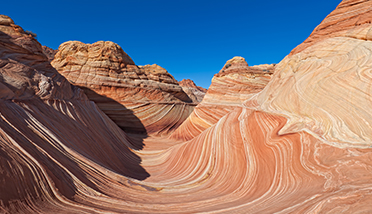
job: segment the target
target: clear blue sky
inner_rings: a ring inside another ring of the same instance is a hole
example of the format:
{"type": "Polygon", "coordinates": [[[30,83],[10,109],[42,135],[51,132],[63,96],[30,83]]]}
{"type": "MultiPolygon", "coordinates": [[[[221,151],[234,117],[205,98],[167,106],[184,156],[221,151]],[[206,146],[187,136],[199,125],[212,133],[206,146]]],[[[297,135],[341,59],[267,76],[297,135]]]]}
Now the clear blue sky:
{"type": "Polygon", "coordinates": [[[100,1],[92,0],[36,1],[22,0],[12,1],[8,0],[1,3],[0,14],[8,15],[20,26],[37,34],[37,38],[41,44],[57,49],[60,44],[69,40],[77,40],[87,43],[93,43],[100,40],[111,41],[118,43],[137,65],[151,64],[155,63],[165,68],[178,80],[188,78],[193,80],[202,87],[208,88],[214,74],[220,70],[227,60],[235,56],[245,57],[249,65],[254,65],[266,63],[278,63],[295,47],[306,39],[315,27],[339,4],[342,0],[286,0],[282,1],[274,0],[168,0],[111,0],[100,1]]]}

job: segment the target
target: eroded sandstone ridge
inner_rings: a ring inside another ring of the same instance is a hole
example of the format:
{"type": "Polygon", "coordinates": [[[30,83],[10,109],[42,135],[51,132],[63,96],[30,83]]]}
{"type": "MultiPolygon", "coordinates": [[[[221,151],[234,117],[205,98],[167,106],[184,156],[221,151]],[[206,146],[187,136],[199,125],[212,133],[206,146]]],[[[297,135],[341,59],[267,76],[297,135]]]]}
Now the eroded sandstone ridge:
{"type": "Polygon", "coordinates": [[[275,67],[274,65],[267,65],[249,66],[245,59],[242,57],[234,57],[226,62],[222,69],[213,77],[211,86],[209,88],[202,102],[198,105],[187,119],[171,136],[172,139],[183,140],[189,140],[195,137],[220,120],[225,115],[236,107],[241,105],[245,101],[262,90],[269,83],[275,67]]]}
{"type": "Polygon", "coordinates": [[[372,114],[369,109],[372,96],[371,85],[372,78],[371,74],[372,60],[371,54],[372,46],[372,18],[371,1],[354,1],[348,0],[341,3],[314,31],[307,40],[292,51],[276,68],[281,72],[276,75],[264,91],[248,104],[254,103],[258,105],[257,109],[286,116],[289,121],[280,133],[291,133],[306,130],[327,143],[340,147],[346,147],[367,148],[372,146],[372,134],[371,130],[372,114]]]}
{"type": "Polygon", "coordinates": [[[48,60],[51,61],[53,60],[55,55],[58,51],[59,50],[55,50],[46,46],[42,46],[42,49],[45,56],[47,56],[48,60]]]}
{"type": "MultiPolygon", "coordinates": [[[[216,76],[202,103],[218,106],[234,106],[193,135],[193,124],[202,124],[202,120],[186,121],[190,125],[177,128],[192,137],[182,139],[181,132],[176,136],[180,141],[164,137],[150,137],[144,140],[144,150],[131,150],[132,143],[122,131],[76,88],[71,85],[48,66],[47,59],[41,52],[41,46],[32,38],[24,36],[18,26],[8,19],[0,18],[1,30],[0,45],[2,82],[5,96],[1,99],[0,148],[0,212],[21,213],[245,213],[370,213],[372,200],[372,168],[371,129],[372,119],[370,109],[372,97],[372,42],[369,35],[372,30],[371,17],[372,1],[344,0],[319,26],[330,26],[317,29],[319,37],[314,37],[298,47],[276,66],[270,81],[262,77],[269,65],[249,67],[242,58],[236,58],[228,62],[216,76]],[[43,75],[52,86],[44,88],[43,75]],[[13,63],[12,72],[5,70],[13,63]],[[255,83],[260,87],[253,93],[255,83]],[[257,81],[253,74],[261,74],[257,81]],[[63,92],[56,93],[57,85],[63,92]],[[345,21],[353,24],[342,25],[345,21]],[[323,29],[328,33],[320,33],[323,29]]],[[[208,118],[201,115],[196,107],[194,118],[208,118]]],[[[106,82],[115,81],[109,76],[105,76],[106,82]]],[[[216,114],[214,108],[204,114],[216,114]]],[[[127,57],[126,65],[134,66],[127,57]]]]}
{"type": "Polygon", "coordinates": [[[188,96],[196,103],[200,103],[203,99],[207,91],[207,90],[201,87],[196,85],[192,80],[188,79],[184,79],[178,83],[183,89],[188,96]]]}
{"type": "Polygon", "coordinates": [[[55,68],[73,84],[82,88],[90,99],[120,127],[127,132],[139,132],[153,134],[166,134],[180,125],[188,116],[192,111],[196,104],[183,90],[174,77],[163,68],[155,64],[153,65],[137,66],[129,56],[124,52],[120,46],[112,42],[106,42],[100,41],[93,44],[86,44],[76,41],[72,41],[61,44],[52,64],[55,68]]]}
{"type": "Polygon", "coordinates": [[[27,34],[7,16],[0,15],[0,174],[0,213],[93,213],[98,211],[89,206],[80,206],[80,202],[86,201],[86,197],[102,196],[102,192],[98,186],[96,176],[102,177],[113,176],[120,180],[123,185],[129,184],[131,178],[144,179],[150,175],[140,165],[140,158],[130,150],[137,146],[92,102],[87,99],[82,90],[73,86],[50,65],[47,57],[43,53],[42,46],[31,36],[27,34]]]}

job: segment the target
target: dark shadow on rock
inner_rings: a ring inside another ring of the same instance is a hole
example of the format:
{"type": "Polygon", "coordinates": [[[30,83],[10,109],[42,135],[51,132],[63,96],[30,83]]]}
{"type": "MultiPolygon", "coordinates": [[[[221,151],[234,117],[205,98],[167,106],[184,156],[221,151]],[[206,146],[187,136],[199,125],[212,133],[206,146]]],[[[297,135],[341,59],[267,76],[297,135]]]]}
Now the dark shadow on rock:
{"type": "Polygon", "coordinates": [[[142,150],[144,146],[143,140],[148,137],[147,130],[138,117],[134,114],[132,110],[126,108],[126,107],[115,100],[99,94],[92,90],[86,87],[79,86],[85,93],[89,99],[94,102],[100,109],[102,111],[116,124],[130,137],[131,145],[130,149],[138,150],[142,150]]]}
{"type": "MultiPolygon", "coordinates": [[[[44,173],[53,180],[55,187],[67,198],[74,200],[75,195],[78,190],[70,173],[86,185],[99,192],[103,191],[94,183],[99,183],[100,176],[94,177],[94,165],[87,167],[76,160],[71,156],[80,157],[78,156],[86,157],[82,161],[88,160],[95,164],[126,177],[143,180],[150,176],[146,170],[141,166],[141,158],[135,154],[123,143],[117,137],[117,135],[113,135],[102,120],[102,115],[94,113],[92,106],[84,101],[70,101],[73,105],[69,111],[73,118],[65,114],[70,105],[58,104],[58,100],[52,102],[57,102],[54,108],[46,104],[42,101],[38,99],[24,101],[4,101],[0,103],[0,112],[6,120],[11,122],[11,125],[4,121],[0,122],[0,128],[24,150],[33,157],[33,160],[26,160],[29,164],[35,161],[43,168],[44,172],[38,170],[39,173],[44,173]],[[39,127],[46,127],[46,130],[40,130],[36,133],[33,127],[35,125],[37,131],[39,127]],[[80,118],[75,113],[79,112],[80,118]],[[75,153],[70,153],[67,148],[75,153]],[[26,108],[22,107],[24,105],[28,106],[26,108]]],[[[0,193],[0,201],[5,201],[16,198],[3,197],[0,193]]],[[[9,159],[10,158],[0,152],[1,158],[9,159]]],[[[30,188],[38,187],[37,182],[43,182],[46,179],[35,181],[35,187],[30,188]]],[[[32,183],[30,176],[26,179],[32,183]]],[[[32,170],[37,168],[29,166],[32,170]]],[[[21,154],[23,151],[15,151],[21,154]]],[[[21,155],[20,160],[25,159],[21,155]]],[[[42,176],[34,179],[42,179],[42,176]]],[[[23,184],[14,184],[18,186],[23,184]]]]}
{"type": "MultiPolygon", "coordinates": [[[[0,200],[6,203],[12,200],[17,200],[18,196],[21,201],[31,196],[38,196],[32,191],[36,191],[40,193],[46,191],[52,192],[51,189],[46,189],[42,190],[39,182],[45,182],[46,186],[49,187],[46,182],[45,175],[32,175],[36,171],[41,172],[41,169],[30,164],[39,164],[46,171],[48,176],[52,179],[55,185],[62,194],[67,198],[72,200],[77,189],[71,176],[64,170],[53,160],[50,158],[53,154],[55,160],[59,160],[74,168],[78,167],[77,164],[67,160],[68,158],[64,156],[58,155],[56,153],[61,154],[57,152],[55,147],[47,142],[28,128],[28,125],[21,122],[27,120],[27,116],[23,110],[17,108],[17,114],[6,114],[4,116],[7,120],[12,122],[12,126],[5,122],[0,122],[0,127],[4,133],[12,139],[26,152],[31,155],[33,159],[28,159],[26,154],[22,151],[15,150],[16,156],[11,158],[25,164],[22,165],[24,172],[23,176],[13,180],[12,183],[7,183],[8,187],[15,186],[24,186],[28,188],[21,192],[13,193],[13,198],[9,198],[10,192],[7,196],[0,194],[0,200]],[[28,189],[31,189],[33,194],[27,196],[28,189]],[[44,149],[49,153],[41,152],[39,149],[44,149]],[[22,131],[22,134],[20,134],[15,128],[22,131]],[[21,184],[16,181],[23,181],[21,184]]],[[[97,191],[99,191],[97,187],[85,177],[76,176],[80,179],[88,186],[97,191]]],[[[6,141],[2,143],[3,149],[9,150],[14,147],[11,143],[6,141]]],[[[4,158],[10,160],[10,156],[3,151],[0,155],[4,158]]],[[[8,107],[8,105],[0,105],[0,111],[3,115],[4,113],[3,109],[8,107]]],[[[12,171],[8,173],[13,173],[12,171]]]]}
{"type": "Polygon", "coordinates": [[[12,43],[11,41],[10,41],[12,37],[5,33],[1,31],[0,32],[0,40],[1,42],[12,43]]]}

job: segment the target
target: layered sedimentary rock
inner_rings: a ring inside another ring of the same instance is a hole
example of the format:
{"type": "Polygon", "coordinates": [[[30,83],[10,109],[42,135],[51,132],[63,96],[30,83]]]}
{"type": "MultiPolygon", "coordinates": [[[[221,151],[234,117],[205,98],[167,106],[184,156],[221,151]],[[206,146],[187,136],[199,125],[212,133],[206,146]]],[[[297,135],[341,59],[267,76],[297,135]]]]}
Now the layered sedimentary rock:
{"type": "Polygon", "coordinates": [[[99,177],[117,173],[121,175],[123,184],[130,181],[126,178],[144,179],[150,175],[140,166],[140,158],[129,149],[140,146],[133,143],[93,102],[89,101],[82,91],[78,88],[73,86],[51,66],[47,58],[43,53],[42,46],[31,36],[27,34],[7,16],[0,15],[0,89],[1,93],[0,104],[0,213],[93,213],[99,211],[88,206],[82,208],[77,201],[84,201],[86,197],[92,197],[103,194],[97,186],[95,176],[99,177]]]}
{"type": "MultiPolygon", "coordinates": [[[[239,213],[371,213],[372,194],[371,190],[372,166],[370,159],[372,154],[370,137],[372,133],[370,124],[372,123],[369,111],[372,98],[371,83],[372,59],[371,55],[372,43],[369,38],[372,27],[370,14],[372,9],[372,1],[349,0],[341,3],[334,12],[322,22],[343,27],[340,23],[352,20],[356,22],[343,30],[337,27],[335,32],[328,31],[324,36],[302,44],[276,66],[272,79],[262,91],[249,98],[242,106],[238,106],[196,137],[169,150],[164,154],[159,155],[155,153],[152,158],[144,159],[144,165],[151,175],[147,180],[149,185],[160,184],[164,192],[171,186],[175,188],[167,192],[179,191],[183,193],[177,200],[184,201],[181,206],[187,204],[190,212],[239,213]],[[165,158],[162,163],[151,164],[161,156],[165,158]],[[208,194],[213,195],[213,199],[209,198],[208,194]]],[[[317,27],[319,31],[328,28],[317,27]]],[[[209,90],[203,102],[207,100],[209,90]]],[[[169,207],[174,208],[171,203],[169,207]]]]}
{"type": "Polygon", "coordinates": [[[372,60],[371,54],[372,46],[372,20],[371,1],[343,1],[314,31],[307,40],[292,51],[277,67],[280,72],[276,75],[262,93],[250,101],[248,105],[257,105],[257,109],[268,112],[279,114],[287,117],[289,121],[280,133],[290,133],[305,130],[328,143],[340,147],[353,147],[366,148],[372,145],[372,134],[371,130],[372,118],[369,107],[372,98],[371,83],[372,78],[371,74],[372,60]]]}
{"type": "Polygon", "coordinates": [[[58,51],[59,50],[55,50],[46,46],[42,46],[43,52],[46,57],[47,55],[48,60],[51,61],[53,60],[55,55],[58,51]]]}
{"type": "Polygon", "coordinates": [[[183,79],[183,80],[178,82],[180,86],[185,87],[193,88],[205,93],[207,92],[207,89],[204,88],[196,85],[192,80],[188,79],[183,79]]]}
{"type": "MultiPolygon", "coordinates": [[[[371,102],[371,41],[349,33],[362,28],[367,34],[372,25],[362,21],[372,8],[372,1],[347,0],[342,2],[333,14],[340,10],[346,15],[338,17],[330,16],[324,20],[326,24],[332,18],[334,23],[342,22],[344,16],[361,21],[366,24],[349,27],[347,35],[329,33],[326,38],[320,38],[298,52],[294,51],[276,66],[270,82],[260,92],[240,96],[209,90],[203,101],[219,103],[214,99],[206,99],[209,92],[227,104],[234,102],[231,96],[239,97],[240,103],[195,137],[186,142],[176,141],[169,138],[151,137],[144,140],[144,150],[131,152],[132,145],[125,134],[75,88],[65,82],[63,93],[50,92],[53,87],[43,90],[52,94],[45,99],[38,95],[38,75],[50,73],[50,84],[60,86],[64,79],[51,70],[32,69],[24,74],[22,67],[48,65],[46,56],[30,52],[15,43],[22,40],[10,33],[20,28],[9,25],[4,29],[4,20],[0,19],[2,33],[0,38],[2,67],[4,90],[9,97],[17,96],[22,99],[1,98],[0,149],[0,212],[20,213],[103,213],[256,213],[370,213],[372,200],[372,152],[369,139],[371,134],[369,109],[371,102]],[[14,73],[26,78],[25,89],[20,90],[14,77],[14,73]],[[6,72],[3,61],[23,64],[12,67],[13,72],[6,72]],[[6,40],[5,34],[12,39],[6,40]]],[[[213,80],[221,85],[237,73],[236,77],[265,72],[238,72],[248,67],[242,59],[237,58],[228,63],[213,80]],[[236,62],[237,72],[228,69],[233,69],[236,62]]],[[[21,37],[28,42],[35,40],[21,37]]]]}
{"type": "Polygon", "coordinates": [[[194,110],[190,116],[170,137],[176,140],[189,140],[195,137],[214,124],[222,117],[251,97],[262,90],[269,83],[275,67],[273,64],[269,65],[248,66],[248,64],[243,57],[234,57],[226,62],[222,69],[213,77],[211,86],[202,101],[194,110]]]}
{"type": "Polygon", "coordinates": [[[70,41],[60,45],[58,52],[51,64],[73,84],[83,88],[89,99],[95,102],[102,111],[107,115],[126,132],[157,134],[166,134],[179,126],[188,116],[196,105],[182,89],[172,75],[168,73],[165,69],[155,64],[153,65],[137,66],[129,56],[116,44],[112,42],[105,42],[101,41],[93,44],[86,44],[75,41],[70,41]]]}
{"type": "Polygon", "coordinates": [[[189,97],[191,98],[194,103],[200,103],[203,99],[207,91],[207,90],[201,87],[196,85],[192,80],[188,79],[183,79],[182,81],[178,82],[178,83],[189,97]]]}
{"type": "Polygon", "coordinates": [[[325,20],[323,20],[321,24],[315,28],[311,35],[301,44],[292,51],[290,55],[298,53],[311,46],[318,42],[323,41],[329,38],[343,37],[347,37],[364,40],[372,40],[372,34],[368,30],[368,26],[372,21],[372,12],[369,7],[371,3],[367,0],[343,0],[336,9],[328,15],[325,20]]]}

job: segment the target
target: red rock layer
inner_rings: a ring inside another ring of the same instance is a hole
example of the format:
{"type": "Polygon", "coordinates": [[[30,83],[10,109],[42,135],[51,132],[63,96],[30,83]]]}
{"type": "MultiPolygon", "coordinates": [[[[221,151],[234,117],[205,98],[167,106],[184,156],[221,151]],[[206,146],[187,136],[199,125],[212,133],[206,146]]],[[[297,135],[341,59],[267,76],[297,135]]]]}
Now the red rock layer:
{"type": "Polygon", "coordinates": [[[41,45],[32,37],[27,34],[8,17],[1,14],[0,19],[0,85],[1,89],[0,114],[0,213],[80,213],[84,212],[93,213],[99,211],[89,206],[81,207],[78,201],[83,201],[85,196],[101,195],[102,193],[97,187],[95,176],[102,176],[112,173],[117,173],[123,176],[123,182],[129,178],[144,179],[150,175],[140,165],[140,158],[132,152],[130,148],[137,147],[107,116],[100,111],[94,103],[89,101],[79,88],[73,86],[50,65],[47,57],[43,54],[41,45]]]}
{"type": "Polygon", "coordinates": [[[309,37],[301,44],[292,51],[291,54],[295,54],[300,52],[316,43],[324,40],[328,38],[344,36],[348,37],[361,39],[368,40],[372,40],[372,34],[367,32],[361,32],[365,26],[371,24],[372,20],[372,12],[370,8],[372,4],[370,0],[343,0],[337,7],[337,8],[326,17],[319,26],[317,26],[309,37]],[[359,31],[356,35],[355,31],[359,31]]]}
{"type": "MultiPolygon", "coordinates": [[[[353,213],[359,211],[370,211],[369,204],[372,200],[369,181],[372,175],[369,169],[371,165],[369,160],[372,150],[349,149],[345,150],[325,144],[306,132],[300,132],[284,135],[277,135],[279,131],[287,121],[284,117],[249,109],[245,107],[237,107],[222,118],[214,125],[192,140],[175,146],[161,153],[157,151],[150,152],[145,150],[141,155],[143,159],[143,165],[151,175],[148,179],[140,183],[161,190],[155,195],[162,196],[157,198],[141,193],[141,199],[152,203],[140,202],[141,209],[147,212],[192,212],[235,213],[307,213],[340,212],[353,213]]],[[[160,141],[148,142],[144,143],[160,144],[165,143],[160,141]]]]}
{"type": "Polygon", "coordinates": [[[274,69],[274,65],[249,66],[243,57],[235,57],[227,62],[226,63],[219,73],[214,76],[212,83],[201,103],[196,107],[190,116],[170,137],[173,139],[186,141],[192,139],[217,122],[223,116],[238,106],[239,106],[246,100],[262,90],[270,80],[274,69]]]}
{"type": "Polygon", "coordinates": [[[75,41],[73,42],[67,42],[62,44],[52,63],[55,68],[72,83],[82,88],[91,100],[116,123],[124,130],[128,132],[156,134],[167,134],[179,126],[188,116],[192,111],[196,104],[192,100],[182,89],[174,78],[163,68],[157,65],[136,66],[131,58],[116,44],[112,42],[105,42],[101,41],[90,45],[75,41]]]}
{"type": "MultiPolygon", "coordinates": [[[[371,130],[372,118],[369,112],[371,100],[371,59],[372,41],[357,39],[360,35],[371,32],[372,25],[365,24],[362,30],[357,25],[352,36],[334,37],[317,42],[302,51],[287,57],[276,66],[272,79],[261,92],[249,96],[247,101],[225,114],[217,122],[189,141],[182,142],[160,137],[152,137],[144,140],[144,149],[134,153],[129,149],[132,145],[125,134],[76,89],[67,84],[72,89],[72,96],[82,99],[65,98],[55,99],[51,96],[46,100],[32,92],[38,89],[34,85],[33,78],[27,77],[30,84],[25,90],[19,92],[18,81],[9,81],[8,77],[23,67],[14,67],[12,72],[4,73],[8,90],[25,99],[19,101],[2,98],[0,105],[0,187],[1,211],[13,213],[100,213],[104,212],[119,213],[326,213],[370,213],[372,200],[372,167],[371,130]]],[[[12,54],[12,50],[18,50],[17,46],[1,37],[1,60],[7,60],[7,56],[15,56],[34,65],[45,62],[36,54],[12,54]]],[[[233,79],[233,63],[216,77],[233,79]]],[[[225,105],[237,100],[230,97],[236,94],[220,94],[225,105]]],[[[368,1],[342,1],[352,8],[368,1]]],[[[55,85],[62,79],[56,75],[49,81],[55,85]]],[[[241,59],[236,59],[236,68],[245,67],[241,59]]],[[[244,71],[234,75],[241,78],[244,71]]],[[[12,32],[19,28],[5,28],[12,32]]],[[[71,93],[62,93],[58,96],[66,96],[71,93]]],[[[36,69],[35,74],[44,73],[36,69]]]]}

